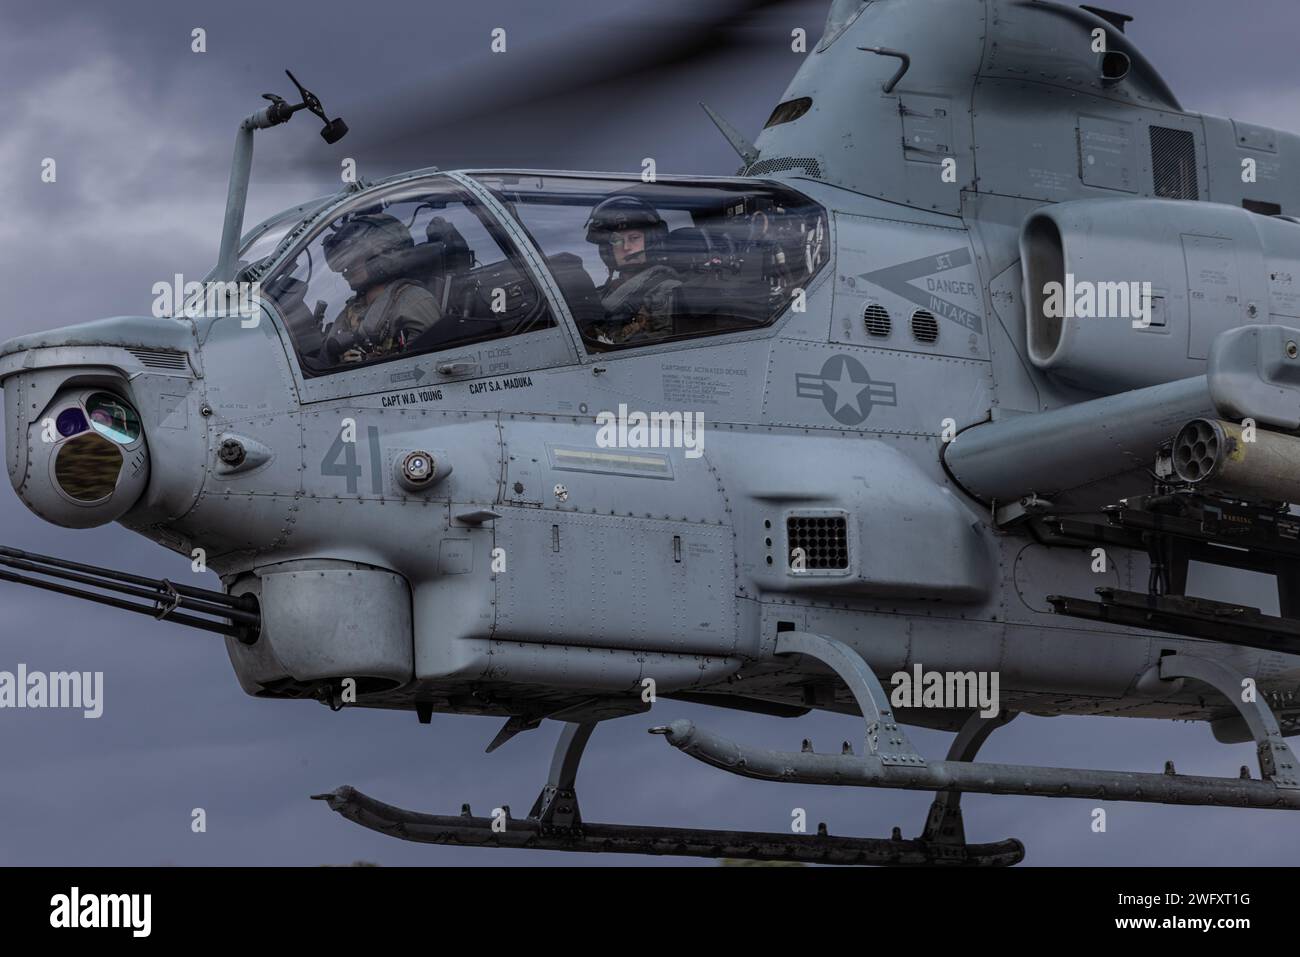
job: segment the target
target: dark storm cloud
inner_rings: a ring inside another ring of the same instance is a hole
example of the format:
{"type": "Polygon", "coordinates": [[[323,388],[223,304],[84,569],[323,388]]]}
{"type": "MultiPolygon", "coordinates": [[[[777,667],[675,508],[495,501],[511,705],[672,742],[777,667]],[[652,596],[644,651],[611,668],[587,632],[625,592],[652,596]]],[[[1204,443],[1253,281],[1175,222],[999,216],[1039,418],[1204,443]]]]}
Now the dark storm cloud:
{"type": "MultiPolygon", "coordinates": [[[[332,1],[312,4],[212,3],[8,5],[0,23],[0,167],[5,171],[0,229],[0,337],[149,307],[153,282],[205,273],[215,254],[235,126],[267,90],[290,94],[282,69],[289,67],[354,129],[341,145],[326,148],[307,116],[258,137],[248,223],[335,186],[338,158],[356,152],[363,175],[381,175],[408,165],[502,164],[635,170],[648,155],[666,172],[730,173],[738,161],[695,104],[705,99],[753,138],[798,65],[787,38],[795,25],[819,35],[826,3],[796,3],[748,22],[739,52],[535,99],[528,71],[580,70],[588,59],[609,59],[591,44],[636,44],[621,24],[647,17],[653,5],[631,0],[594,6],[577,0],[413,3],[332,1]],[[448,125],[437,137],[401,136],[402,120],[428,116],[448,125]],[[488,34],[505,26],[513,53],[493,59],[488,34]],[[39,163],[48,156],[58,159],[59,183],[39,183],[39,163]],[[484,103],[507,105],[528,103],[526,123],[508,108],[478,117],[484,103]],[[190,53],[192,28],[207,29],[207,54],[190,53]]],[[[548,724],[484,756],[494,720],[439,716],[423,727],[409,714],[360,710],[334,714],[314,703],[267,702],[240,692],[218,639],[0,583],[0,668],[103,670],[106,712],[95,721],[71,712],[1,711],[0,864],[313,864],[351,861],[564,864],[608,859],[411,846],[350,825],[306,796],[348,782],[392,803],[449,813],[468,800],[479,814],[505,803],[525,814],[544,779],[556,728],[548,724]],[[189,832],[195,806],[208,811],[208,834],[189,832]]],[[[860,737],[860,722],[834,715],[790,721],[724,713],[663,701],[646,717],[611,721],[594,736],[579,783],[584,815],[598,821],[785,830],[795,806],[840,834],[919,833],[931,797],[921,794],[744,782],[694,762],[644,732],[648,725],[684,715],[746,743],[793,749],[807,736],[823,751],[860,737]]],[[[1282,813],[1111,805],[1106,834],[1091,832],[1091,802],[966,797],[966,823],[971,840],[1023,839],[1031,863],[1288,864],[1298,824],[1282,813]]],[[[1300,128],[1300,102],[1289,76],[1296,15],[1291,1],[1146,0],[1126,5],[1138,19],[1128,29],[1189,107],[1300,128]]],[[[1254,760],[1251,746],[1218,747],[1203,724],[1022,717],[992,738],[981,757],[1004,762],[1158,771],[1171,758],[1183,773],[1229,774],[1254,760]]],[[[0,542],[160,576],[188,576],[188,563],[117,527],[74,533],[43,524],[7,492],[0,494],[0,542]]],[[[947,736],[915,730],[917,747],[938,756],[947,736]]]]}

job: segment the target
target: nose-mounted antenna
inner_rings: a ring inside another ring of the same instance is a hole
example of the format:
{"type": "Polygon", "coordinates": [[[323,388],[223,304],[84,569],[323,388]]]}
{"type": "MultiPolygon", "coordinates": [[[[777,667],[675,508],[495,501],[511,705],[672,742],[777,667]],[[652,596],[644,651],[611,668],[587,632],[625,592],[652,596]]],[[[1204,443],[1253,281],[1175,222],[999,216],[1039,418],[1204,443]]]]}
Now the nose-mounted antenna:
{"type": "Polygon", "coordinates": [[[268,128],[285,123],[296,113],[305,109],[319,117],[324,125],[320,133],[326,143],[335,144],[347,133],[348,127],[341,118],[329,119],[318,97],[301,85],[290,71],[285,70],[302,98],[301,102],[291,105],[284,98],[272,93],[263,94],[263,98],[272,101],[269,106],[245,118],[238,129],[232,164],[222,237],[215,276],[216,280],[230,280],[234,278],[251,169],[254,130],[268,128]]]}

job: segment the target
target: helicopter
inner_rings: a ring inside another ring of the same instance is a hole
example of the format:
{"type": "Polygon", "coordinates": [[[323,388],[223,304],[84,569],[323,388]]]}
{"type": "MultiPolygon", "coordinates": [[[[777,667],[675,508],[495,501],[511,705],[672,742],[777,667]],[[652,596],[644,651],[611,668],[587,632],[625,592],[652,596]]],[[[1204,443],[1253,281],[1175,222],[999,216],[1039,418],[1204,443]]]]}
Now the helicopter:
{"type": "Polygon", "coordinates": [[[1300,404],[1300,187],[1292,186],[1300,139],[1283,131],[1188,111],[1126,34],[1127,14],[1042,0],[833,0],[823,32],[753,142],[711,109],[707,112],[742,163],[734,176],[681,176],[499,168],[421,169],[347,187],[242,229],[256,133],[310,112],[331,144],[348,132],[297,79],[298,104],[277,96],[239,125],[217,264],[175,316],[113,318],[20,337],[0,346],[8,473],[18,497],[41,519],[74,529],[117,523],[220,574],[221,591],[0,547],[0,578],[221,635],[241,689],[256,697],[408,712],[481,715],[502,723],[488,750],[551,721],[562,725],[549,776],[527,816],[419,813],[344,787],[317,797],[349,821],[410,842],[839,864],[1005,866],[1024,860],[1021,841],[967,842],[959,800],[966,793],[1276,809],[1300,809],[1300,768],[1286,738],[1300,730],[1300,404]],[[679,719],[648,728],[685,755],[728,773],[766,781],[919,790],[937,794],[917,838],[742,832],[587,822],[575,786],[583,751],[600,722],[670,709],[674,700],[791,719],[818,709],[862,718],[862,737],[832,753],[755,748],[679,719]],[[987,737],[1019,713],[1204,721],[1219,743],[1255,743],[1259,769],[1225,777],[994,764],[975,760],[987,737]],[[1280,614],[1187,593],[1190,563],[1275,576],[1280,614]],[[944,758],[924,757],[907,737],[909,726],[953,733],[944,758]]]}

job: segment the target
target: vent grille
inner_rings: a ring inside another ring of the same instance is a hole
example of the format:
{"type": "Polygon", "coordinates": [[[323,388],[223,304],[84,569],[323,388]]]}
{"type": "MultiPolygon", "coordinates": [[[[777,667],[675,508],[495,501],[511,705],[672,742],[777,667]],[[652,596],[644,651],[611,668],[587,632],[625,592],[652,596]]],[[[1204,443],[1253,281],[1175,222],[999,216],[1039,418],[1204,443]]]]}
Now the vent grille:
{"type": "Polygon", "coordinates": [[[171,371],[188,371],[187,357],[185,353],[138,349],[129,349],[130,354],[146,367],[171,371]]]}
{"type": "Polygon", "coordinates": [[[787,172],[793,170],[801,170],[810,177],[820,179],[822,175],[819,163],[813,158],[778,157],[770,159],[764,159],[750,165],[744,169],[741,175],[760,176],[780,172],[787,172]]]}
{"type": "Polygon", "coordinates": [[[790,568],[796,571],[801,563],[804,570],[848,569],[847,519],[843,516],[792,516],[787,519],[787,536],[790,553],[790,568]],[[802,549],[802,562],[797,562],[797,549],[802,549]]]}
{"type": "Polygon", "coordinates": [[[933,314],[925,310],[918,310],[911,316],[911,329],[913,337],[919,342],[929,344],[935,343],[939,337],[939,325],[933,314]]]}
{"type": "Polygon", "coordinates": [[[1195,138],[1191,131],[1168,128],[1152,125],[1150,129],[1151,155],[1154,193],[1157,197],[1184,200],[1199,200],[1196,157],[1195,138]]]}
{"type": "Polygon", "coordinates": [[[891,331],[891,321],[888,311],[881,305],[874,303],[867,306],[864,312],[864,321],[867,333],[874,337],[887,337],[891,331]]]}

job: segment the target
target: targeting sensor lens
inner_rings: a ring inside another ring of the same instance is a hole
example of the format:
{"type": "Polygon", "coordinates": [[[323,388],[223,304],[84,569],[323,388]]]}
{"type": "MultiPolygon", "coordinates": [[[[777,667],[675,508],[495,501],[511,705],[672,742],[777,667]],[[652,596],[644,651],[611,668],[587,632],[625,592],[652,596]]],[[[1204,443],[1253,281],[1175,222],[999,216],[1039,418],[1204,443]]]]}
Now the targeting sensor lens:
{"type": "Polygon", "coordinates": [[[94,503],[108,498],[116,488],[123,464],[123,456],[118,447],[106,439],[94,434],[86,434],[67,441],[58,449],[55,465],[55,477],[62,490],[74,500],[84,503],[94,503]]]}
{"type": "Polygon", "coordinates": [[[113,395],[105,393],[95,393],[88,398],[85,405],[91,426],[100,434],[121,445],[130,445],[140,437],[141,431],[140,421],[136,412],[124,401],[113,395]]]}
{"type": "Polygon", "coordinates": [[[77,408],[69,408],[60,413],[56,421],[56,427],[59,434],[66,438],[84,432],[89,427],[81,410],[77,408]]]}

